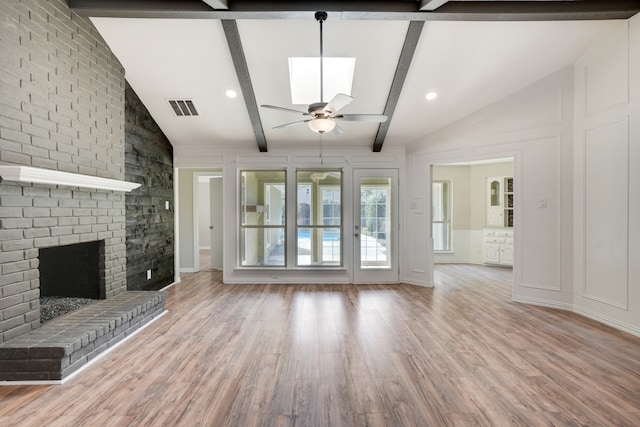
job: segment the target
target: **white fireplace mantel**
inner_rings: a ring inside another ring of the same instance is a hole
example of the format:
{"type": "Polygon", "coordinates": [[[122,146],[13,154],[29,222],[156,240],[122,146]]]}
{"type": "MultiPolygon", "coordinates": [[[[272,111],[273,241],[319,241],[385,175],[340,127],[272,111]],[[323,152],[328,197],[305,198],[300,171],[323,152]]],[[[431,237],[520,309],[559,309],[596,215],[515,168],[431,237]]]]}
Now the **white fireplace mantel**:
{"type": "Polygon", "coordinates": [[[141,184],[87,175],[45,169],[26,166],[14,166],[0,165],[0,175],[3,180],[47,184],[62,185],[116,191],[129,192],[141,186],[141,184]]]}

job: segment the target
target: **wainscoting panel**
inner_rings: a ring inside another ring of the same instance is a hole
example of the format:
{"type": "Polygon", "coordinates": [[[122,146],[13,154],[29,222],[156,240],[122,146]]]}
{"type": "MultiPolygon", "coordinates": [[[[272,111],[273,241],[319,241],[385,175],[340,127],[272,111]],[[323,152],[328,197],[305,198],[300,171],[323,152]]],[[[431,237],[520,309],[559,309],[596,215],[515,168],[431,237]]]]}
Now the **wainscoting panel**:
{"type": "Polygon", "coordinates": [[[624,119],[585,131],[585,144],[584,148],[585,158],[584,170],[585,174],[585,231],[585,283],[584,296],[596,300],[624,309],[628,308],[628,232],[629,228],[628,207],[629,194],[628,169],[629,148],[628,141],[628,120],[624,119]]]}

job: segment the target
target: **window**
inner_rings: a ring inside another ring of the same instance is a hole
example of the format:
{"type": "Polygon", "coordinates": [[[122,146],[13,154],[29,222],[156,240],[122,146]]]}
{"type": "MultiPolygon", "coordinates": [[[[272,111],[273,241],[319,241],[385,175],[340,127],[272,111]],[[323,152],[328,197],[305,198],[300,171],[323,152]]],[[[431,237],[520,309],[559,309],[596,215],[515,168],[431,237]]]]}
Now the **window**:
{"type": "Polygon", "coordinates": [[[241,171],[240,180],[241,184],[240,195],[240,224],[239,265],[244,266],[286,266],[286,171],[241,171]]]}
{"type": "Polygon", "coordinates": [[[361,182],[360,207],[360,221],[361,269],[372,269],[389,268],[391,260],[387,238],[390,234],[391,218],[391,180],[387,178],[363,178],[361,182]]]}
{"type": "Polygon", "coordinates": [[[338,170],[300,170],[296,172],[297,199],[296,244],[297,249],[296,266],[342,266],[342,260],[342,198],[342,172],[338,170]]]}
{"type": "Polygon", "coordinates": [[[450,182],[446,181],[434,181],[432,184],[432,224],[433,246],[433,251],[451,251],[451,226],[450,211],[451,197],[450,182]]]}

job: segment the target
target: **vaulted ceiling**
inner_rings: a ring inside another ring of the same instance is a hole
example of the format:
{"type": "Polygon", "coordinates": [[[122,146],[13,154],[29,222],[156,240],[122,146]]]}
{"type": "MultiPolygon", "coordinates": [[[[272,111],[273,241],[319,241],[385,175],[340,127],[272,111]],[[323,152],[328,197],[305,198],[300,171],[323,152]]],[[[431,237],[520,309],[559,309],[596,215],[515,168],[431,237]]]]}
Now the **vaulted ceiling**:
{"type": "Polygon", "coordinates": [[[598,37],[619,25],[616,20],[629,18],[640,10],[640,1],[614,0],[544,1],[448,1],[444,0],[388,1],[220,1],[174,0],[69,0],[72,10],[91,19],[125,68],[126,78],[175,147],[212,146],[223,148],[254,148],[263,152],[275,147],[284,149],[318,141],[318,136],[304,124],[278,129],[272,127],[306,118],[289,112],[260,108],[261,103],[306,111],[307,105],[292,105],[289,84],[288,57],[319,56],[319,29],[313,13],[322,9],[329,14],[323,26],[325,57],[356,57],[351,102],[340,113],[386,114],[390,119],[383,123],[339,121],[344,133],[324,135],[324,145],[330,147],[366,147],[374,151],[406,145],[572,64],[598,37]],[[177,117],[168,100],[191,99],[199,115],[177,117]],[[233,89],[240,95],[234,99],[225,96],[226,89],[233,89]],[[424,95],[434,90],[439,96],[428,102],[424,95]]]}

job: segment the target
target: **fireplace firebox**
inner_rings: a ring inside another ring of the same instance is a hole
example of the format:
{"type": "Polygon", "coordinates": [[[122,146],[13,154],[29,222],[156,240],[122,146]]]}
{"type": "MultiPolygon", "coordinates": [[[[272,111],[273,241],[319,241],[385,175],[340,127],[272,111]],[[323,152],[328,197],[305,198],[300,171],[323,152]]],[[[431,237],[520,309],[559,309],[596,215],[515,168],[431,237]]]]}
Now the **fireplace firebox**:
{"type": "Polygon", "coordinates": [[[104,261],[101,256],[104,246],[104,241],[93,241],[83,243],[39,249],[40,293],[40,297],[67,297],[101,299],[105,299],[105,288],[101,281],[101,271],[104,265],[104,261]]]}

